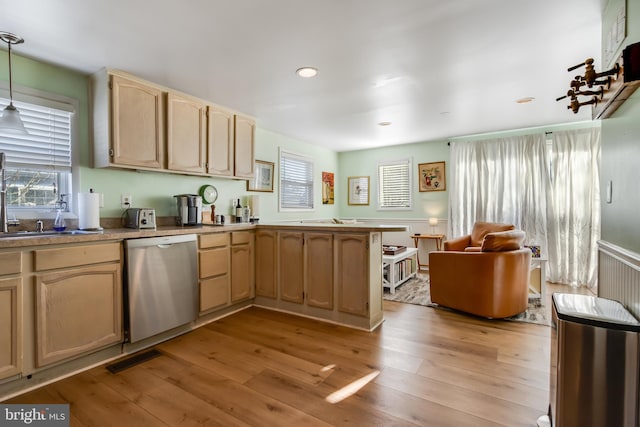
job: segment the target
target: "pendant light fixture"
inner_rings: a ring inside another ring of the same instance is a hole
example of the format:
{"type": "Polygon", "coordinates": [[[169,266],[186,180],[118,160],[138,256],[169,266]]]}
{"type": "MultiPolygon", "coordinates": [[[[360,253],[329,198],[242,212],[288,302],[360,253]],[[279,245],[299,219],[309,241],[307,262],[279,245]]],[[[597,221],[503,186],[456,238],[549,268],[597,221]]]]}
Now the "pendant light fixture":
{"type": "Polygon", "coordinates": [[[11,33],[5,32],[0,32],[0,39],[8,45],[9,80],[10,103],[4,110],[0,119],[0,132],[23,134],[28,133],[20,116],[19,111],[13,106],[12,80],[11,48],[12,44],[19,44],[24,42],[24,39],[11,33]]]}

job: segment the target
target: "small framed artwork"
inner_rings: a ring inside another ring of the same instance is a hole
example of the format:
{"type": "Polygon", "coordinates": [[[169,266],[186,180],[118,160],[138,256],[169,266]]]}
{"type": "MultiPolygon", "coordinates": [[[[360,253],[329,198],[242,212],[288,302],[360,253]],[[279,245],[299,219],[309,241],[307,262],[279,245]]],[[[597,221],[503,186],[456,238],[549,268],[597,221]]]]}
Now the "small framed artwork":
{"type": "Polygon", "coordinates": [[[334,173],[322,171],[322,204],[334,204],[334,173]]]}
{"type": "Polygon", "coordinates": [[[274,163],[260,160],[255,160],[254,165],[254,178],[247,181],[247,191],[273,192],[274,163]]]}
{"type": "Polygon", "coordinates": [[[355,176],[353,177],[348,177],[348,205],[369,205],[369,188],[370,176],[355,176]]]}
{"type": "Polygon", "coordinates": [[[440,191],[444,191],[446,188],[445,167],[445,163],[443,160],[442,162],[422,163],[418,165],[419,173],[419,192],[440,191]]]}

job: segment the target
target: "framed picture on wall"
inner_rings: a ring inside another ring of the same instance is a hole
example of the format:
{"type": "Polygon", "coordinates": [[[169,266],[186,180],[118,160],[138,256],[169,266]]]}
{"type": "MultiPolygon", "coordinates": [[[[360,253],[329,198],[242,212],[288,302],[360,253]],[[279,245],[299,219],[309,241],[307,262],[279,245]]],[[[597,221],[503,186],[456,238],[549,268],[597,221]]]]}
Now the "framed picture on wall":
{"type": "Polygon", "coordinates": [[[370,176],[355,176],[353,177],[348,177],[348,205],[369,205],[369,188],[370,176]]]}
{"type": "Polygon", "coordinates": [[[255,160],[254,167],[254,178],[247,181],[247,191],[273,192],[274,163],[260,160],[255,160]]]}
{"type": "Polygon", "coordinates": [[[322,171],[322,204],[334,204],[334,173],[322,171]]]}
{"type": "Polygon", "coordinates": [[[443,160],[442,162],[422,163],[418,165],[418,172],[419,190],[420,192],[439,191],[444,191],[446,188],[445,167],[445,163],[443,160]]]}

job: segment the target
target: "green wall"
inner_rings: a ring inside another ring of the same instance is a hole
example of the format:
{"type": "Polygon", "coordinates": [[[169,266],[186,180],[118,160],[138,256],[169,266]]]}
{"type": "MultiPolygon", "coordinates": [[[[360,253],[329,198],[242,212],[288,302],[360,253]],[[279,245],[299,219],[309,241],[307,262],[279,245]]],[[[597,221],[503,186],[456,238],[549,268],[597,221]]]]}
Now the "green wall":
{"type": "MultiPolygon", "coordinates": [[[[446,219],[448,210],[448,191],[424,192],[419,192],[417,182],[419,163],[446,161],[447,166],[449,161],[449,148],[446,141],[434,141],[385,147],[381,148],[340,153],[339,160],[339,173],[340,179],[336,179],[335,185],[336,189],[335,194],[336,203],[340,205],[340,216],[344,218],[416,218],[437,217],[441,219],[446,219]],[[403,160],[412,158],[413,202],[413,210],[404,210],[382,211],[377,210],[377,167],[380,162],[403,160]],[[349,206],[347,202],[347,181],[349,176],[370,176],[370,205],[349,206]]],[[[445,165],[445,170],[448,179],[448,173],[445,165]]]]}
{"type": "MultiPolygon", "coordinates": [[[[640,181],[640,169],[637,164],[640,157],[640,90],[637,91],[609,118],[602,121],[602,151],[601,174],[602,224],[601,236],[603,240],[633,251],[640,254],[640,227],[638,227],[638,212],[640,212],[640,192],[637,186],[640,181]],[[608,181],[612,181],[612,204],[606,203],[605,192],[608,181]]],[[[640,1],[627,1],[627,36],[622,46],[640,42],[640,1]]]]}
{"type": "MultiPolygon", "coordinates": [[[[231,214],[231,200],[240,196],[245,203],[247,195],[260,195],[260,217],[264,220],[289,219],[302,219],[318,217],[329,218],[339,215],[337,205],[322,205],[320,184],[315,189],[316,210],[312,212],[300,212],[278,213],[278,172],[277,168],[279,147],[301,154],[310,155],[315,161],[317,182],[321,182],[321,171],[338,171],[337,153],[258,128],[256,132],[256,159],[275,162],[276,166],[274,177],[274,193],[246,192],[246,181],[238,180],[188,176],[174,174],[120,170],[94,169],[90,167],[89,109],[88,80],[87,75],[13,54],[13,64],[14,92],[21,87],[36,89],[66,96],[77,100],[79,104],[78,121],[77,161],[74,165],[74,193],[92,188],[104,195],[104,206],[101,210],[101,217],[119,217],[123,211],[120,207],[120,196],[125,193],[133,195],[133,207],[155,207],[158,216],[171,216],[175,214],[175,202],[172,195],[197,192],[200,186],[206,183],[213,184],[218,189],[219,197],[216,203],[216,213],[231,214]]],[[[0,80],[8,81],[8,72],[5,67],[1,67],[0,80]]],[[[0,63],[7,64],[7,52],[0,50],[0,63]]]]}

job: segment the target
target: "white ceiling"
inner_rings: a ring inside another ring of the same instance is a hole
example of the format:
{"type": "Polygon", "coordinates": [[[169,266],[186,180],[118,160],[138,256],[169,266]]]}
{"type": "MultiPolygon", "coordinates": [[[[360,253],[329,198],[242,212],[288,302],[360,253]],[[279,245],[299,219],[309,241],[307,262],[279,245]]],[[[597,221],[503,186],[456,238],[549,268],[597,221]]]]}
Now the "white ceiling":
{"type": "Polygon", "coordinates": [[[0,30],[22,35],[26,42],[14,48],[16,53],[89,73],[104,67],[122,69],[146,79],[254,116],[259,127],[339,151],[434,140],[487,132],[589,120],[591,108],[585,107],[577,115],[566,109],[567,102],[554,100],[567,92],[570,80],[582,70],[569,73],[565,70],[591,56],[600,62],[602,0],[155,0],[10,0],[0,0],[0,30]],[[294,71],[303,65],[319,68],[318,77],[302,80],[294,71]],[[517,98],[535,97],[532,103],[516,104],[517,98]],[[383,128],[377,123],[390,120],[393,124],[383,128]]]}

